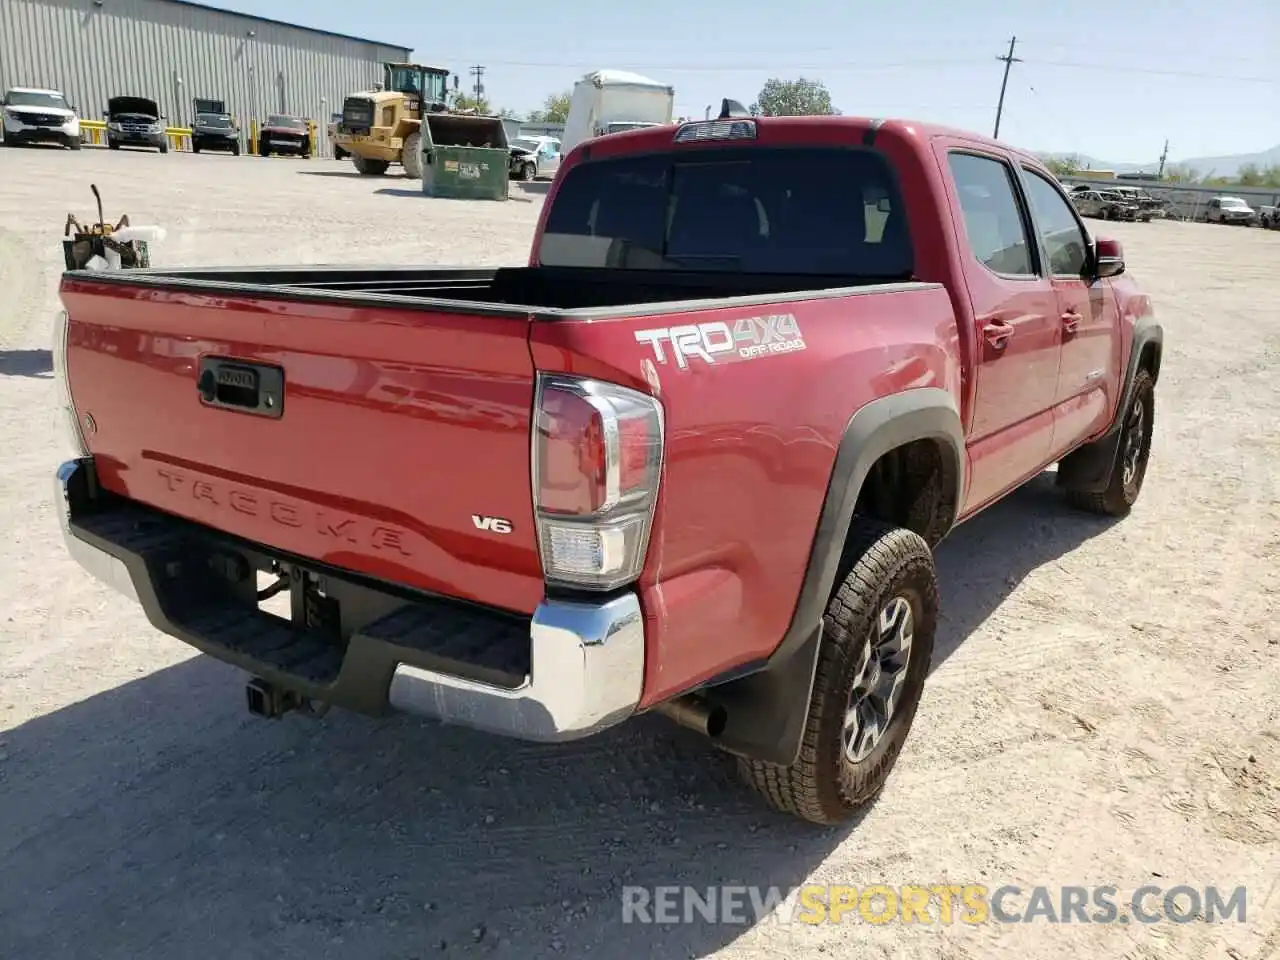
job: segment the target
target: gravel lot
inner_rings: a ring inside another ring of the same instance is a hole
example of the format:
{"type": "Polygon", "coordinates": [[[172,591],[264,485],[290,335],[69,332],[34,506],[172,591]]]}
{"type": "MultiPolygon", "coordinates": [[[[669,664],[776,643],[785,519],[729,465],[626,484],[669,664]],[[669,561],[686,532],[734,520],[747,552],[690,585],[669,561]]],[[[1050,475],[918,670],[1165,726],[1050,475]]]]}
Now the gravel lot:
{"type": "Polygon", "coordinates": [[[404,718],[377,724],[349,714],[268,724],[245,714],[241,674],[152,631],[137,608],[93,582],[64,556],[51,506],[51,470],[59,458],[47,337],[61,264],[59,233],[67,211],[92,217],[91,180],[101,187],[109,216],[165,225],[171,236],[152,253],[156,264],[325,262],[520,263],[542,200],[515,187],[510,204],[424,200],[409,180],[357,178],[346,163],[30,149],[0,153],[0,503],[5,521],[0,567],[0,957],[385,958],[456,956],[1015,958],[1274,958],[1280,946],[1280,628],[1276,623],[1280,570],[1280,313],[1280,233],[1174,223],[1108,225],[1126,244],[1132,270],[1155,297],[1167,336],[1152,470],[1135,514],[1116,526],[1068,512],[1047,482],[1037,482],[956,532],[940,549],[945,614],[935,668],[907,750],[882,799],[855,828],[822,832],[768,813],[733,780],[731,765],[664,721],[646,720],[562,749],[519,745],[404,718]],[[1248,923],[1008,925],[622,925],[620,885],[725,882],[792,888],[799,884],[1082,884],[1248,887],[1248,923]]]}

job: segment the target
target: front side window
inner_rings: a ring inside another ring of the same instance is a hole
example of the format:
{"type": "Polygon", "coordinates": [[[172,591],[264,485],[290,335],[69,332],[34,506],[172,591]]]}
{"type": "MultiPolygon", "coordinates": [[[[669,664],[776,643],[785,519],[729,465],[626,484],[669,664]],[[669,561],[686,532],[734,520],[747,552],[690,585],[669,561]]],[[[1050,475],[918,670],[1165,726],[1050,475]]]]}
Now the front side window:
{"type": "Polygon", "coordinates": [[[914,268],[905,210],[887,160],[874,151],[824,148],[775,149],[742,147],[616,158],[584,163],[570,170],[550,209],[538,256],[543,265],[686,271],[725,271],[780,274],[809,274],[864,279],[910,279],[914,268]]]}
{"type": "Polygon", "coordinates": [[[951,153],[947,159],[955,184],[970,246],[978,260],[998,275],[1019,277],[1035,275],[1029,238],[1016,196],[1012,169],[1001,160],[965,153],[951,153]]]}
{"type": "Polygon", "coordinates": [[[1089,244],[1068,203],[1043,176],[1032,170],[1026,169],[1026,181],[1028,197],[1039,232],[1047,252],[1050,268],[1054,275],[1069,276],[1082,276],[1087,265],[1089,244]]]}

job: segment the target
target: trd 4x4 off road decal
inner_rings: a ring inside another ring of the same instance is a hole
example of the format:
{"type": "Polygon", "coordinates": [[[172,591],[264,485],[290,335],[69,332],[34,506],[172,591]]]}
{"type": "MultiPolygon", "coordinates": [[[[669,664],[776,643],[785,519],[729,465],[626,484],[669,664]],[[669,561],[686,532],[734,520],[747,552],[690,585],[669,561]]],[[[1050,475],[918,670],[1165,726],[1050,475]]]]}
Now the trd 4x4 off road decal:
{"type": "Polygon", "coordinates": [[[679,369],[687,369],[690,360],[698,359],[710,364],[735,361],[804,350],[806,346],[794,314],[786,313],[738,319],[731,327],[726,321],[710,321],[704,323],[635,331],[636,342],[651,345],[657,362],[667,364],[669,351],[679,369]]]}

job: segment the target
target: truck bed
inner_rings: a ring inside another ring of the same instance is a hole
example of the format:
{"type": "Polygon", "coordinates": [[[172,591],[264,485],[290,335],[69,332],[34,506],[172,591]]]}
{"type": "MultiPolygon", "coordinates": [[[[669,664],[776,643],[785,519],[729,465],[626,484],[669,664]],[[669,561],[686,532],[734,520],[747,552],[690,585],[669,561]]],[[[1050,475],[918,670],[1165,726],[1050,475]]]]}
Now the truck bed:
{"type": "Polygon", "coordinates": [[[910,277],[839,277],[802,274],[677,273],[653,271],[534,267],[471,268],[370,266],[352,267],[322,265],[244,268],[150,269],[111,273],[86,271],[67,274],[77,279],[229,295],[350,304],[355,302],[425,309],[444,313],[473,312],[489,315],[555,319],[558,315],[597,316],[626,311],[641,304],[680,303],[686,308],[712,305],[690,302],[742,297],[767,303],[771,300],[837,296],[880,285],[908,281],[910,277]]]}

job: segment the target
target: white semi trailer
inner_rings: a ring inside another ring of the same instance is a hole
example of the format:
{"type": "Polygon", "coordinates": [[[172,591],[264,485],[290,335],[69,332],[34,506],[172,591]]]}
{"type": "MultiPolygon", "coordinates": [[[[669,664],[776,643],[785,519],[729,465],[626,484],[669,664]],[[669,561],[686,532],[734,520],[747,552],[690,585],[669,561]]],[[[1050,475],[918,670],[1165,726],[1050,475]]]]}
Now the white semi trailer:
{"type": "Polygon", "coordinates": [[[566,154],[582,141],[598,136],[671,123],[673,118],[674,90],[671,86],[634,73],[604,69],[589,73],[575,83],[561,146],[562,154],[566,154]]]}

